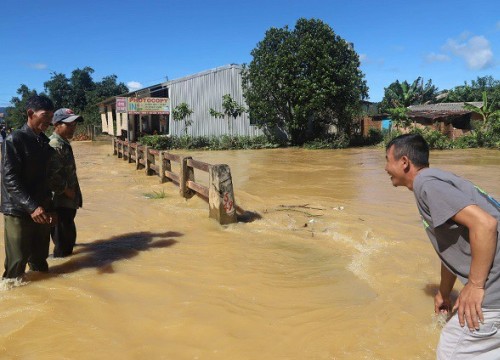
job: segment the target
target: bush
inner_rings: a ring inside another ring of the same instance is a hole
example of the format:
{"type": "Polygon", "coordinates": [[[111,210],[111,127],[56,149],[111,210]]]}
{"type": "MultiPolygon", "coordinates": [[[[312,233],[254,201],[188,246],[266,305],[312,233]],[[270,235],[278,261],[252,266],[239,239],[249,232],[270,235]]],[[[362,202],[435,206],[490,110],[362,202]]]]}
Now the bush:
{"type": "Polygon", "coordinates": [[[315,139],[304,144],[304,148],[311,149],[338,149],[347,148],[350,144],[350,140],[347,136],[334,134],[326,138],[315,139]]]}
{"type": "Polygon", "coordinates": [[[176,136],[169,137],[165,135],[148,135],[140,138],[139,141],[140,144],[149,146],[157,150],[182,149],[196,149],[219,150],[244,149],[250,149],[273,148],[279,147],[280,145],[271,141],[264,135],[254,137],[246,136],[233,136],[227,135],[208,137],[192,137],[188,135],[176,136]]]}
{"type": "Polygon", "coordinates": [[[172,148],[172,140],[170,137],[163,135],[147,135],[145,136],[144,136],[139,139],[139,143],[143,145],[149,146],[156,150],[161,150],[168,149],[172,148]]]}

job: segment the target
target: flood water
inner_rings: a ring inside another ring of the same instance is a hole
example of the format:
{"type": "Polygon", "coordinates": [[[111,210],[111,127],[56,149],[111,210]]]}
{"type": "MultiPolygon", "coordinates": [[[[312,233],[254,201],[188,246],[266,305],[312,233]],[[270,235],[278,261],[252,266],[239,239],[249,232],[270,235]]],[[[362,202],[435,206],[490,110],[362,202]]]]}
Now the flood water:
{"type": "MultiPolygon", "coordinates": [[[[212,164],[223,163],[230,165],[237,204],[246,210],[260,214],[262,218],[251,222],[222,226],[208,218],[208,204],[198,197],[187,200],[181,198],[177,187],[171,183],[159,184],[157,176],[148,177],[132,165],[112,155],[111,143],[73,143],[85,205],[77,214],[78,240],[74,255],[66,259],[49,259],[50,274],[28,273],[24,281],[16,284],[2,283],[0,290],[0,359],[11,359],[368,359],[433,359],[440,332],[438,321],[433,314],[433,295],[439,280],[439,262],[422,228],[412,193],[404,188],[393,188],[384,170],[385,154],[381,148],[336,150],[289,149],[182,153],[212,164]],[[151,199],[144,194],[165,192],[165,198],[151,199]]],[[[496,197],[500,197],[500,152],[492,150],[461,150],[431,153],[431,165],[465,176],[496,197]]],[[[195,172],[197,181],[207,184],[208,174],[195,172]]],[[[2,239],[0,262],[4,259],[2,239]]]]}

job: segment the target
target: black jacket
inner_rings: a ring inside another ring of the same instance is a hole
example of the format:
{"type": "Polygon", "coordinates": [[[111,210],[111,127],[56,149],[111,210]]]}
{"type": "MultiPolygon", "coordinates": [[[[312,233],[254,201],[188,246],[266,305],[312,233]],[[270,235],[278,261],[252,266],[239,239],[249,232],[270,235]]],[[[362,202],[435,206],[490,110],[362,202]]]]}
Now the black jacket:
{"type": "Polygon", "coordinates": [[[2,160],[1,187],[1,202],[0,211],[6,215],[21,216],[29,216],[39,206],[45,207],[43,208],[49,211],[51,203],[51,192],[48,185],[47,172],[48,162],[53,150],[49,145],[49,139],[42,132],[38,137],[26,123],[21,129],[16,130],[9,135],[3,143],[2,160]]]}

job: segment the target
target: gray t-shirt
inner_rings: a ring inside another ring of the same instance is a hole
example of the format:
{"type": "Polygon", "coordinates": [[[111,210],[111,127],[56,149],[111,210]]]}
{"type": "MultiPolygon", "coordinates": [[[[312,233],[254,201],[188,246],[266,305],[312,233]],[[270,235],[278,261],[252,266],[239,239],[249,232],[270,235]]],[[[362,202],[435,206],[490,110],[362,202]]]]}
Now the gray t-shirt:
{"type": "Polygon", "coordinates": [[[471,258],[471,252],[468,229],[464,226],[454,222],[451,218],[464,208],[470,205],[477,205],[496,218],[499,224],[497,228],[497,246],[494,261],[485,286],[485,298],[483,304],[484,308],[500,308],[500,204],[484,191],[468,181],[451,173],[431,168],[426,168],[421,170],[414,179],[413,190],[425,229],[433,246],[444,264],[452,273],[456,274],[460,281],[465,284],[470,270],[471,258]]]}

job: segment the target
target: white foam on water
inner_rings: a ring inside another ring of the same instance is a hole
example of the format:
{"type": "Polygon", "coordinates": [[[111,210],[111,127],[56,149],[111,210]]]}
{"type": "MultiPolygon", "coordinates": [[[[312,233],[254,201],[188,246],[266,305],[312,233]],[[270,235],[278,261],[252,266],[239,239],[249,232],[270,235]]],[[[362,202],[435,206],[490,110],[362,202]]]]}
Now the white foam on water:
{"type": "Polygon", "coordinates": [[[437,314],[433,313],[432,316],[432,328],[435,329],[441,329],[446,325],[448,318],[448,314],[442,313],[437,314]]]}
{"type": "Polygon", "coordinates": [[[28,282],[30,281],[25,281],[21,278],[16,278],[12,279],[1,279],[0,282],[0,291],[7,291],[17,287],[24,286],[30,283],[28,282]]]}
{"type": "Polygon", "coordinates": [[[363,237],[360,241],[353,239],[353,237],[337,232],[332,232],[331,234],[333,241],[340,242],[354,249],[355,250],[350,263],[346,268],[360,279],[367,281],[369,284],[373,284],[372,277],[367,269],[370,258],[377,254],[382,249],[390,245],[389,243],[375,236],[371,230],[366,230],[363,237]]]}

